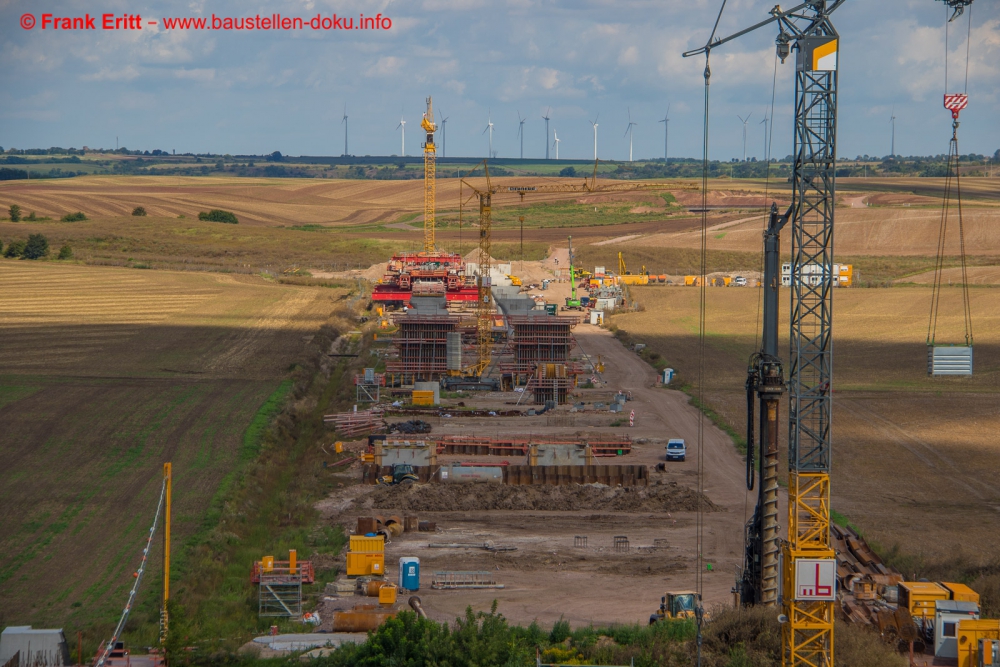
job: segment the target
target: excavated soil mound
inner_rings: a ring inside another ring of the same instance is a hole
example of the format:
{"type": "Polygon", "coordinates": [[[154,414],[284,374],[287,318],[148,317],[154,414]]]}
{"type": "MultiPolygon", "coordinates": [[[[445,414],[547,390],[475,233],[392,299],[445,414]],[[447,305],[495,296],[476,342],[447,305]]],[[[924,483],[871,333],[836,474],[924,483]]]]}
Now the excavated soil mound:
{"type": "MultiPolygon", "coordinates": [[[[611,488],[602,485],[544,486],[510,486],[492,483],[414,485],[409,487],[378,487],[368,498],[358,501],[373,508],[423,512],[510,510],[541,510],[558,511],[595,510],[633,512],[651,511],[656,512],[695,511],[698,506],[698,493],[672,482],[654,486],[633,488],[611,488]]],[[[703,510],[716,512],[718,508],[703,495],[703,510]]]]}

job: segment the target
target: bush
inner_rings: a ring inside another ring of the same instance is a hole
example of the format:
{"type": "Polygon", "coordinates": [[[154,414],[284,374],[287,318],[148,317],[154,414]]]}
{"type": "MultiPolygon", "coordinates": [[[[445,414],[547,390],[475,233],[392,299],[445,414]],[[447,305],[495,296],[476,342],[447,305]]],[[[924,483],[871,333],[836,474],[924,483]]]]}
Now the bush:
{"type": "Polygon", "coordinates": [[[20,257],[24,249],[25,245],[25,241],[12,241],[8,246],[4,253],[4,257],[9,258],[16,258],[20,257]]]}
{"type": "Polygon", "coordinates": [[[31,234],[28,239],[21,254],[24,259],[34,260],[46,257],[49,253],[49,246],[47,238],[41,234],[31,234]]]}
{"type": "Polygon", "coordinates": [[[139,207],[134,208],[131,214],[133,216],[141,217],[142,216],[146,216],[147,214],[146,210],[141,206],[137,206],[139,207]]]}
{"type": "Polygon", "coordinates": [[[84,221],[88,219],[84,213],[79,211],[77,212],[64,215],[61,219],[61,221],[66,222],[84,221]]]}
{"type": "Polygon", "coordinates": [[[574,167],[570,166],[563,169],[558,174],[563,177],[576,177],[577,173],[574,167]]]}
{"type": "Polygon", "coordinates": [[[14,204],[9,207],[9,217],[12,222],[17,222],[20,220],[21,210],[20,206],[14,204]]]}
{"type": "Polygon", "coordinates": [[[34,211],[31,211],[25,220],[30,221],[35,221],[36,219],[36,215],[34,211]]]}
{"type": "Polygon", "coordinates": [[[198,215],[199,220],[210,221],[232,224],[238,224],[238,218],[231,212],[218,209],[213,209],[207,212],[200,212],[198,215]]]}
{"type": "Polygon", "coordinates": [[[62,260],[71,259],[73,256],[73,252],[71,247],[68,243],[61,246],[58,255],[58,259],[62,260]]]}

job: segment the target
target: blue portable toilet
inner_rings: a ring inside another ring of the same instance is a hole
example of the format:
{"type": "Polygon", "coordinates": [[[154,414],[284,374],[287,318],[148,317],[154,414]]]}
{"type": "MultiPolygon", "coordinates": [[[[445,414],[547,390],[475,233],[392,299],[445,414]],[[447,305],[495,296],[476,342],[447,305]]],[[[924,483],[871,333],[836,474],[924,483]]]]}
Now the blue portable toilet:
{"type": "Polygon", "coordinates": [[[399,588],[411,591],[415,591],[419,590],[419,558],[415,557],[401,557],[399,560],[399,588]]]}

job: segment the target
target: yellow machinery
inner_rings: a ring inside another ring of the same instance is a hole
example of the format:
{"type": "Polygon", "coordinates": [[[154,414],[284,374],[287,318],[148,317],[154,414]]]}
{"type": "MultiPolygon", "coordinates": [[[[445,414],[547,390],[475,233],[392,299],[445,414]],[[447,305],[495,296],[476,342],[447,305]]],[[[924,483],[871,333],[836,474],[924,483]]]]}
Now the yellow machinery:
{"type": "Polygon", "coordinates": [[[993,619],[973,620],[960,620],[957,627],[958,667],[998,667],[1000,663],[995,657],[997,650],[996,644],[1000,642],[1000,620],[993,619]]]}
{"type": "Polygon", "coordinates": [[[508,274],[507,277],[511,282],[512,286],[522,286],[522,280],[517,276],[508,274]]]}
{"type": "Polygon", "coordinates": [[[622,251],[618,253],[619,267],[619,281],[625,285],[648,285],[649,276],[646,271],[646,267],[644,265],[640,274],[632,275],[627,269],[622,251]]]}
{"type": "Polygon", "coordinates": [[[436,147],[434,141],[434,134],[437,128],[434,120],[432,104],[432,99],[429,95],[426,99],[426,111],[421,122],[421,127],[426,131],[426,140],[424,144],[424,251],[428,253],[435,252],[436,170],[436,147]]]}
{"type": "Polygon", "coordinates": [[[701,596],[695,591],[676,591],[666,593],[661,599],[660,607],[649,619],[650,624],[667,619],[694,619],[697,608],[701,606],[701,596]]]}

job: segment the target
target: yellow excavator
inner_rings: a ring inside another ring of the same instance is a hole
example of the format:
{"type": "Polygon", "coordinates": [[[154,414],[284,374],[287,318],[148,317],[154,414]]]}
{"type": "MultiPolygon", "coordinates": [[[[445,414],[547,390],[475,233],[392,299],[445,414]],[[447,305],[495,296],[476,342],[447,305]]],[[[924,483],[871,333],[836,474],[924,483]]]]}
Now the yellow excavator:
{"type": "Polygon", "coordinates": [[[666,593],[661,599],[660,607],[649,619],[649,624],[652,625],[659,621],[667,619],[694,619],[697,608],[701,606],[701,596],[695,591],[675,591],[666,593]]]}
{"type": "Polygon", "coordinates": [[[633,274],[628,271],[624,258],[623,253],[619,251],[618,255],[619,263],[619,280],[621,284],[630,285],[648,285],[649,277],[645,266],[643,266],[640,274],[633,274]]]}

